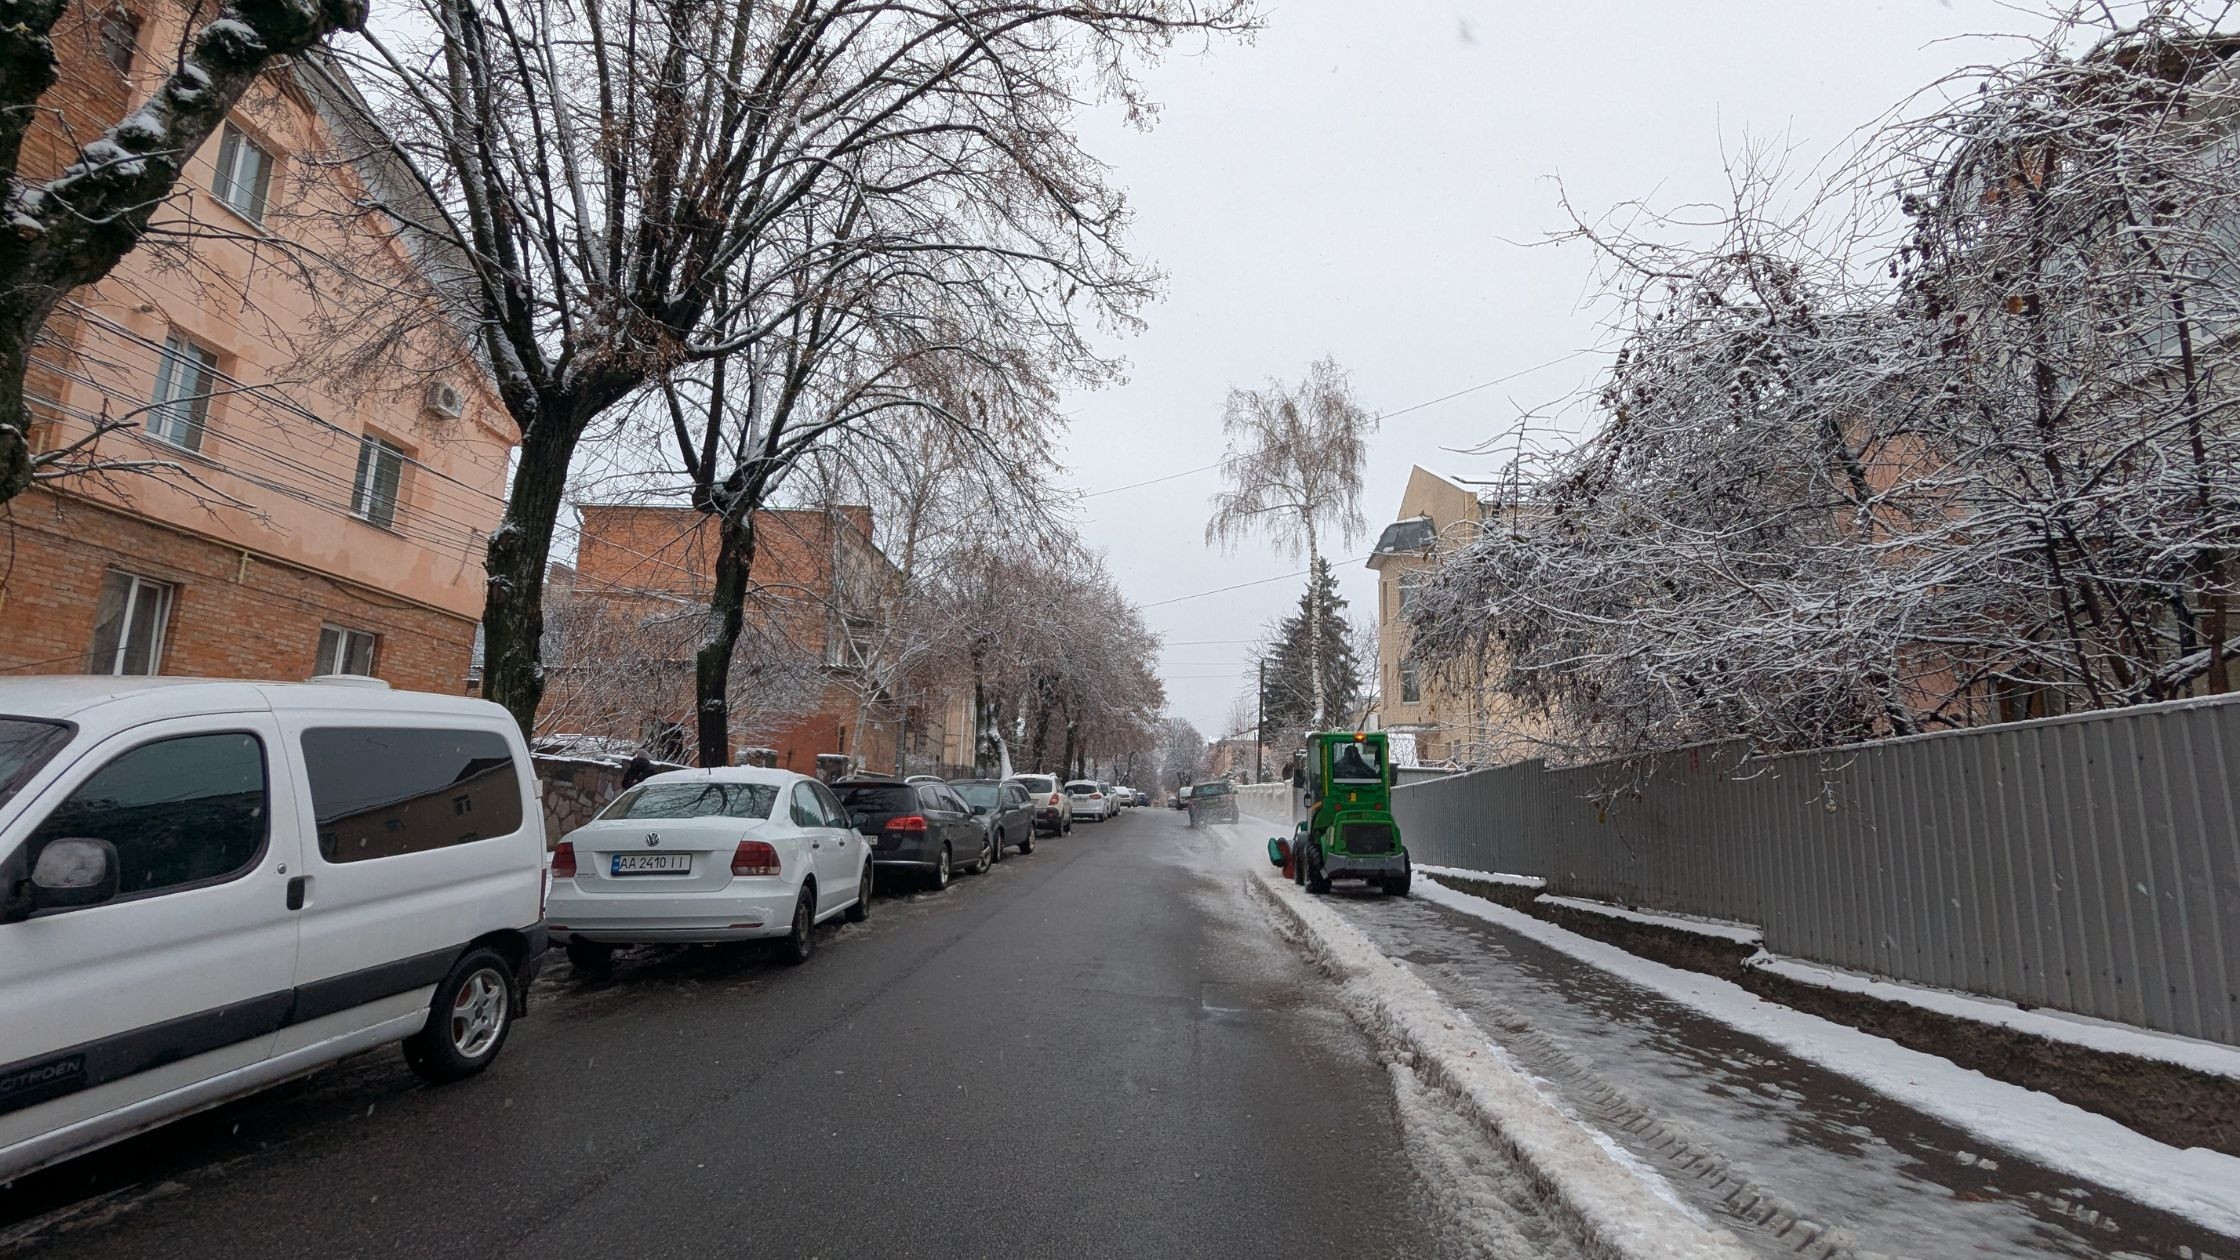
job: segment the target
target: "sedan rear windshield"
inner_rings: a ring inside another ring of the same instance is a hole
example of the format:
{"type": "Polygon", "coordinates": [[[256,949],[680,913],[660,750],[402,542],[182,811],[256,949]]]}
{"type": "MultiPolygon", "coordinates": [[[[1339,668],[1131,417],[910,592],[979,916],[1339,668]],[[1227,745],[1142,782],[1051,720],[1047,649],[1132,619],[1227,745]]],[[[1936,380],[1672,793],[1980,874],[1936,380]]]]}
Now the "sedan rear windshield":
{"type": "Polygon", "coordinates": [[[1099,784],[1082,782],[1068,784],[1066,789],[1069,795],[1078,796],[1086,796],[1103,792],[1099,784]]]}
{"type": "Polygon", "coordinates": [[[900,784],[870,784],[840,787],[838,793],[842,804],[850,813],[873,814],[911,814],[919,811],[918,788],[900,784]]]}
{"type": "Polygon", "coordinates": [[[1049,776],[1021,775],[1016,780],[1028,789],[1031,793],[1045,794],[1057,791],[1056,781],[1049,776]]]}
{"type": "Polygon", "coordinates": [[[68,723],[24,718],[0,717],[0,805],[6,804],[73,736],[76,727],[68,723]]]}
{"type": "Polygon", "coordinates": [[[759,783],[710,783],[645,783],[627,791],[598,816],[603,820],[632,819],[681,819],[715,817],[746,819],[768,819],[780,788],[776,785],[759,783]]]}
{"type": "Polygon", "coordinates": [[[1232,785],[1225,781],[1216,781],[1196,785],[1192,790],[1192,796],[1209,796],[1230,794],[1232,790],[1232,785]]]}

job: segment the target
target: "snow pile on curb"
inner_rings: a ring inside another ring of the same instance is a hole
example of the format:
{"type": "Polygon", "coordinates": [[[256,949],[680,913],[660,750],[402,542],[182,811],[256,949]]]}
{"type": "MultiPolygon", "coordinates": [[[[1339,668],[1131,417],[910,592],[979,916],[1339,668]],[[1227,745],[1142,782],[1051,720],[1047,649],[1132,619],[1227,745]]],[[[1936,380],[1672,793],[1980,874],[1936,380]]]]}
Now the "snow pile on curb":
{"type": "Polygon", "coordinates": [[[1480,871],[1418,863],[1413,868],[1416,873],[1436,876],[1445,875],[1487,883],[1509,885],[1524,888],[1540,889],[1546,887],[1546,880],[1540,877],[1480,871]]]}
{"type": "Polygon", "coordinates": [[[1424,982],[1388,958],[1352,925],[1271,875],[1263,865],[1247,881],[1252,894],[1304,941],[1318,963],[1340,983],[1338,1000],[1374,1038],[1409,1057],[1420,1078],[1447,1096],[1538,1178],[1599,1253],[1622,1260],[1738,1260],[1748,1254],[1731,1234],[1712,1227],[1684,1207],[1656,1174],[1620,1163],[1590,1130],[1565,1115],[1464,1017],[1447,1008],[1424,982]]]}
{"type": "Polygon", "coordinates": [[[1741,945],[1756,945],[1762,943],[1763,931],[1756,926],[1733,922],[1635,910],[1596,901],[1543,894],[1537,904],[1547,904],[1666,929],[1710,937],[1741,945]]]}
{"type": "Polygon", "coordinates": [[[1770,1002],[1726,980],[1657,963],[1492,902],[1427,880],[1416,883],[1416,895],[1516,932],[1886,1094],[2040,1164],[2106,1187],[2146,1205],[2178,1214],[2208,1228],[2240,1239],[2240,1159],[2200,1148],[2180,1149],[2147,1137],[2111,1119],[1841,1024],[1770,1002]]]}
{"type": "Polygon", "coordinates": [[[1744,965],[1802,984],[1904,1004],[1977,1023],[1993,1025],[2092,1050],[2166,1062],[2206,1074],[2240,1079],[2240,1048],[2049,1010],[2023,1010],[2010,1003],[1973,995],[1909,985],[1761,952],[1744,965]]]}

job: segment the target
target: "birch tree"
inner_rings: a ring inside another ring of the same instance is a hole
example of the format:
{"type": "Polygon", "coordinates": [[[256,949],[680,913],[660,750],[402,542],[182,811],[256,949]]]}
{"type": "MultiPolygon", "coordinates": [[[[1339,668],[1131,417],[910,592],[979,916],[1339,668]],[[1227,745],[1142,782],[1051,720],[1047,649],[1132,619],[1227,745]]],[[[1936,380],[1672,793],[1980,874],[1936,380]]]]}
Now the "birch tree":
{"type": "MultiPolygon", "coordinates": [[[[1233,388],[1227,396],[1222,420],[1227,449],[1222,466],[1227,487],[1215,495],[1205,540],[1231,550],[1246,537],[1262,535],[1286,556],[1306,555],[1311,572],[1323,566],[1323,544],[1332,539],[1351,544],[1367,527],[1360,508],[1363,463],[1378,421],[1354,397],[1350,377],[1332,358],[1316,360],[1298,385],[1271,379],[1259,390],[1233,388]]],[[[1327,729],[1336,719],[1328,710],[1324,627],[1327,614],[1317,586],[1310,581],[1308,602],[1309,686],[1315,725],[1327,729]]]]}

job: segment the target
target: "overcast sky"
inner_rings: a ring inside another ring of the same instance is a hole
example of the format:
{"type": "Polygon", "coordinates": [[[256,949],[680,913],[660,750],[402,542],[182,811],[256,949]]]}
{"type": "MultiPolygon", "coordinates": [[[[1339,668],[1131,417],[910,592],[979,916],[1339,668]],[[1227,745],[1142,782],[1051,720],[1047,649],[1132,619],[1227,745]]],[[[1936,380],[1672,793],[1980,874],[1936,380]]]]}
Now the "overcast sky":
{"type": "MultiPolygon", "coordinates": [[[[1169,59],[1147,76],[1164,116],[1148,134],[1093,121],[1086,139],[1129,191],[1138,217],[1136,244],[1170,276],[1146,333],[1113,344],[1131,363],[1127,385],[1071,398],[1067,462],[1079,487],[1098,492],[1210,463],[1222,455],[1218,416],[1226,387],[1300,375],[1311,359],[1329,353],[1351,370],[1369,408],[1389,413],[1602,345],[1585,249],[1524,245],[1564,226],[1554,178],[1584,213],[1645,197],[1664,205],[1721,196],[1723,156],[1750,139],[1787,145],[1807,167],[1907,97],[1962,66],[2000,57],[2008,46],[1969,36],[2032,28],[2026,17],[1988,0],[1269,0],[1269,26],[1252,45],[1169,59]]],[[[1225,558],[1201,542],[1216,471],[1086,499],[1083,532],[1167,643],[1164,672],[1171,710],[1216,736],[1239,690],[1249,694],[1248,641],[1300,598],[1298,578],[1172,603],[1162,602],[1304,568],[1256,545],[1225,558]]],[[[1411,464],[1467,477],[1492,471],[1498,459],[1462,453],[1506,429],[1520,412],[1576,392],[1603,360],[1590,354],[1389,421],[1372,447],[1364,506],[1369,535],[1332,553],[1357,558],[1394,513],[1411,464]]],[[[1359,615],[1373,607],[1373,573],[1353,562],[1340,568],[1341,588],[1359,615]]]]}

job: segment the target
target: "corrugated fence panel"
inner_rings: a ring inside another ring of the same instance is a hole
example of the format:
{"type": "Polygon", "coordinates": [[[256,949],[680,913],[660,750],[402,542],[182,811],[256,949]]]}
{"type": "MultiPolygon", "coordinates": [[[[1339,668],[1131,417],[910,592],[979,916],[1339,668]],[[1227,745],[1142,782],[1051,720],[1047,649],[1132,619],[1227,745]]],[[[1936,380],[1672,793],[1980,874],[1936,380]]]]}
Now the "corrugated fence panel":
{"type": "Polygon", "coordinates": [[[2240,1045],[2240,697],[2215,697],[1746,761],[1733,746],[1704,746],[1645,761],[1548,770],[1537,761],[1408,784],[1396,791],[1395,810],[1411,850],[1422,863],[1545,877],[1552,891],[1759,924],[1772,951],[1801,958],[2240,1045]]]}

